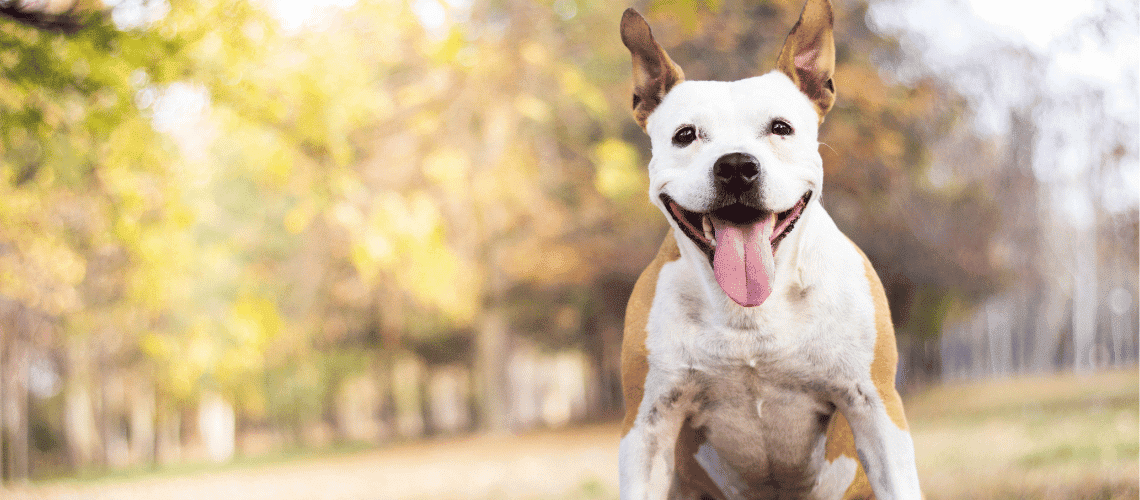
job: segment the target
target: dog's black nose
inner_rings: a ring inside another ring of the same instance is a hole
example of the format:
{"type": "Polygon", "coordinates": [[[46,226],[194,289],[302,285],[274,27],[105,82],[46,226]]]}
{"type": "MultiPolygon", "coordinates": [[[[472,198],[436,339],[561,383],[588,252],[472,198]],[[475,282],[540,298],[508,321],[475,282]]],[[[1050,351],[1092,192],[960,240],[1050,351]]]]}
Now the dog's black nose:
{"type": "Polygon", "coordinates": [[[759,162],[754,156],[744,153],[731,153],[718,158],[713,167],[713,172],[717,185],[729,193],[742,193],[753,187],[759,175],[759,162]]]}

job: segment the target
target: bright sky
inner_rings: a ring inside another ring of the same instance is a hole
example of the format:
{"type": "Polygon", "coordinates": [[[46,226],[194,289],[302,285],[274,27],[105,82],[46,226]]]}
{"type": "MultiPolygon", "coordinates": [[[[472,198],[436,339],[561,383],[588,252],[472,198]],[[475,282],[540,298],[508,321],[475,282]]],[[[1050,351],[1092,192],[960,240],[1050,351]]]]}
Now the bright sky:
{"type": "MultiPolygon", "coordinates": [[[[977,100],[975,123],[980,130],[1003,135],[1008,129],[1009,109],[1034,107],[1041,95],[1025,88],[1043,85],[1053,102],[1033,110],[1038,135],[1033,163],[1038,178],[1054,186],[1063,213],[1078,227],[1089,226],[1095,212],[1089,173],[1102,167],[1099,163],[1115,137],[1123,137],[1130,152],[1118,163],[1117,179],[1106,178],[1100,190],[1102,206],[1116,212],[1140,204],[1140,164],[1136,158],[1137,142],[1134,136],[1140,114],[1140,17],[1135,0],[1069,0],[1065,2],[1041,2],[1037,0],[911,0],[875,2],[867,19],[879,28],[900,36],[904,48],[934,72],[948,78],[963,93],[977,100]],[[1033,53],[1040,76],[1023,72],[1025,60],[998,50],[1018,46],[1033,53]],[[1091,25],[1081,25],[1092,17],[1103,18],[1103,36],[1096,35],[1091,25]],[[1102,94],[1090,102],[1090,89],[1102,94]]],[[[904,81],[915,77],[913,68],[901,68],[904,81]]]]}
{"type": "Polygon", "coordinates": [[[355,4],[357,0],[270,0],[274,13],[280,21],[284,29],[291,31],[301,28],[309,18],[321,15],[322,11],[326,11],[330,8],[346,8],[355,4]]]}
{"type": "MultiPolygon", "coordinates": [[[[1044,5],[1038,0],[967,0],[978,17],[994,26],[1000,31],[1025,40],[1031,48],[1043,53],[1051,52],[1055,71],[1051,76],[1056,79],[1081,78],[1103,87],[1135,94],[1135,88],[1128,88],[1127,73],[1135,78],[1138,68],[1138,50],[1140,46],[1140,33],[1133,32],[1130,37],[1114,40],[1115,46],[1100,47],[1092,40],[1086,39],[1077,47],[1067,50],[1052,50],[1051,44],[1058,36],[1070,31],[1075,21],[1093,14],[1097,6],[1093,0],[1068,0],[1064,2],[1048,2],[1044,5]]],[[[1107,0],[1107,4],[1120,6],[1130,0],[1107,0]]],[[[1132,114],[1137,110],[1133,107],[1122,111],[1132,114]]],[[[1128,9],[1122,9],[1127,15],[1128,9]]]]}
{"type": "Polygon", "coordinates": [[[1092,13],[1094,6],[1093,0],[1073,0],[1046,2],[1038,0],[967,0],[975,14],[983,20],[1016,36],[1022,37],[1037,49],[1044,50],[1048,48],[1050,42],[1059,34],[1064,33],[1073,21],[1092,13]]]}
{"type": "MultiPolygon", "coordinates": [[[[1047,52],[1055,38],[1069,31],[1075,21],[1092,14],[1096,6],[1095,0],[1073,0],[1042,2],[1038,0],[966,0],[966,4],[976,17],[970,19],[957,2],[943,0],[910,2],[907,6],[898,6],[898,10],[906,11],[904,22],[939,26],[944,42],[940,48],[946,50],[967,50],[979,30],[985,30],[1005,38],[1022,41],[1029,47],[1039,52],[1047,52]]],[[[1088,50],[1058,55],[1063,69],[1110,83],[1118,80],[1122,64],[1134,63],[1136,59],[1136,43],[1121,43],[1111,52],[1103,50],[1088,50]]],[[[344,8],[355,4],[357,0],[269,0],[277,16],[286,30],[297,30],[304,26],[305,22],[331,8],[344,8]]],[[[446,21],[448,7],[461,8],[470,4],[470,0],[412,0],[413,10],[427,28],[436,29],[446,21]]],[[[1131,0],[1107,0],[1111,3],[1127,2],[1131,0]]],[[[555,4],[569,3],[561,0],[555,4]]],[[[116,3],[122,0],[108,0],[116,3]]]]}
{"type": "MultiPolygon", "coordinates": [[[[1140,106],[1137,102],[1137,83],[1140,79],[1140,30],[1137,26],[1134,0],[1070,0],[1066,2],[1043,2],[1032,0],[913,0],[876,2],[868,16],[873,25],[903,36],[903,43],[918,49],[914,54],[936,71],[947,72],[965,63],[991,64],[994,71],[1010,71],[996,60],[987,61],[987,54],[999,46],[1021,46],[1035,53],[1047,63],[1046,83],[1057,92],[1063,92],[1076,86],[1089,86],[1105,90],[1108,100],[1118,104],[1111,110],[1114,118],[1135,122],[1140,106]],[[1120,16],[1113,19],[1105,42],[1088,35],[1089,29],[1078,29],[1082,21],[1100,13],[1108,5],[1120,16]]],[[[1015,99],[1019,89],[1008,89],[1010,98],[1015,99]]],[[[1009,79],[994,74],[998,83],[1009,79]]],[[[959,77],[959,84],[970,83],[959,77]]],[[[975,84],[993,85],[992,81],[975,84]]]]}

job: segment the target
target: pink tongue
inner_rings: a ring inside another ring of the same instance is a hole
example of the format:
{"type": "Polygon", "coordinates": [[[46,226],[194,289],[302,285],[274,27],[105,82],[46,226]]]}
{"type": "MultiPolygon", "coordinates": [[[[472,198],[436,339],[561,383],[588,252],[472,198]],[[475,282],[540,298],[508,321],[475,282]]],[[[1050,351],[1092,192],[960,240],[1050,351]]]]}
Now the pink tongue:
{"type": "Polygon", "coordinates": [[[719,285],[729,297],[742,306],[749,307],[760,305],[771,294],[771,280],[774,270],[774,258],[770,240],[774,225],[775,213],[751,225],[735,226],[711,216],[717,240],[713,262],[714,272],[719,285]]]}

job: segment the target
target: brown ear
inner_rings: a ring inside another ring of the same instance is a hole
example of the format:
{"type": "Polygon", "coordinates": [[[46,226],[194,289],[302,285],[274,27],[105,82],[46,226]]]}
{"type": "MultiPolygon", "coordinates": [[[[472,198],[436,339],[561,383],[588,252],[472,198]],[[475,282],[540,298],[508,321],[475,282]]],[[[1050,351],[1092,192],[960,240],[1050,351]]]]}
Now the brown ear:
{"type": "Polygon", "coordinates": [[[636,10],[630,8],[625,11],[622,18],[620,30],[623,43],[631,51],[634,82],[634,87],[632,103],[633,115],[638,124],[644,128],[648,117],[661,102],[667,92],[677,84],[685,80],[683,71],[671,60],[663,48],[655,41],[648,23],[636,10]]]}
{"type": "Polygon", "coordinates": [[[835,51],[833,31],[833,14],[830,0],[808,0],[798,21],[786,38],[777,63],[777,68],[789,77],[815,105],[821,122],[835,101],[835,88],[832,80],[835,67],[835,51]]]}

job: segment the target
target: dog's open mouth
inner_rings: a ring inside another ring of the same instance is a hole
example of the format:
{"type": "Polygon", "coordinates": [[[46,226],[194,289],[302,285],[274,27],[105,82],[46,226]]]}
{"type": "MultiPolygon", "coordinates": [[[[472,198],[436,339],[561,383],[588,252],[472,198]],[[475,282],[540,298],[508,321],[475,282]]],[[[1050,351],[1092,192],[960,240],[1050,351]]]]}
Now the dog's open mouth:
{"type": "Polygon", "coordinates": [[[708,256],[718,282],[727,295],[742,306],[750,307],[761,304],[771,292],[771,278],[774,271],[774,253],[780,242],[791,232],[811,197],[812,191],[807,191],[794,206],[784,212],[774,213],[738,203],[702,213],[686,210],[664,193],[660,197],[671,215],[685,234],[708,256]]]}
{"type": "MultiPolygon", "coordinates": [[[[767,214],[759,209],[741,204],[735,204],[720,208],[708,213],[700,213],[687,210],[676,203],[666,194],[662,194],[661,198],[678,225],[697,246],[708,255],[710,262],[713,258],[717,243],[713,219],[719,219],[728,224],[740,226],[762,222],[767,214]]],[[[775,214],[773,232],[770,242],[774,250],[783,239],[791,232],[811,197],[813,192],[807,191],[791,209],[775,214]]]]}

